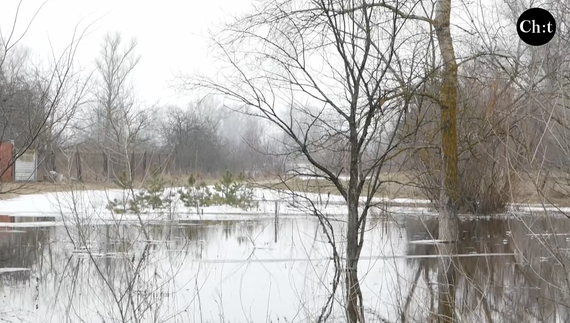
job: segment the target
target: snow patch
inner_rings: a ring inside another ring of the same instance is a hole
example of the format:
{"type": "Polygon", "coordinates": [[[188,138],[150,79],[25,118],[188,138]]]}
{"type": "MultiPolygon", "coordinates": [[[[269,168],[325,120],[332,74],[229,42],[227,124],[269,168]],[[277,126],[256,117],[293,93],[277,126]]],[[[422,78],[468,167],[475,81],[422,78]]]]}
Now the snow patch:
{"type": "Polygon", "coordinates": [[[447,241],[443,240],[439,240],[437,239],[431,240],[427,239],[429,240],[416,240],[408,241],[409,244],[417,244],[428,245],[445,243],[447,241]]]}
{"type": "Polygon", "coordinates": [[[15,267],[11,268],[0,268],[0,274],[3,273],[16,272],[25,271],[29,271],[32,269],[28,268],[22,268],[15,267]]]}

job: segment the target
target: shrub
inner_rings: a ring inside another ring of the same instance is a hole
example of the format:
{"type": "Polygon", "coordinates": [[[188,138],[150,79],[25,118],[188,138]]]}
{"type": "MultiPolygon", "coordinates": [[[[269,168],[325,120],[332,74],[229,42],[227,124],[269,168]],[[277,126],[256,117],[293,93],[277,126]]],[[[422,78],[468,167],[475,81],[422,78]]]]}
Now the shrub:
{"type": "Polygon", "coordinates": [[[253,200],[253,190],[246,182],[245,176],[241,173],[236,177],[230,172],[226,171],[221,180],[214,185],[212,192],[203,181],[197,185],[195,176],[191,174],[184,188],[179,190],[180,198],[186,207],[191,207],[217,205],[228,205],[238,207],[244,209],[249,209],[258,205],[253,200]]]}
{"type": "Polygon", "coordinates": [[[225,204],[242,208],[243,209],[248,209],[257,206],[253,199],[253,189],[246,183],[245,176],[242,172],[236,178],[228,169],[223,176],[219,183],[215,184],[214,191],[215,189],[215,195],[214,200],[220,204],[225,204]]]}
{"type": "Polygon", "coordinates": [[[178,191],[180,200],[183,202],[186,207],[192,207],[205,206],[212,205],[212,195],[205,182],[197,183],[196,179],[192,173],[188,179],[186,184],[184,188],[178,191]]]}
{"type": "MultiPolygon", "coordinates": [[[[244,175],[241,172],[236,178],[231,172],[226,171],[221,180],[215,184],[212,192],[203,181],[198,184],[196,179],[193,174],[190,175],[184,187],[178,191],[180,199],[186,207],[193,207],[217,205],[228,205],[238,207],[244,209],[249,209],[257,206],[253,199],[253,190],[247,183],[244,175]]],[[[161,175],[160,169],[155,169],[151,171],[151,176],[147,183],[148,185],[130,198],[127,198],[122,201],[116,199],[110,200],[107,208],[118,214],[129,213],[140,213],[150,209],[154,210],[161,209],[170,205],[173,200],[172,194],[165,196],[165,188],[166,184],[161,175]]],[[[126,172],[122,172],[115,182],[120,187],[125,190],[132,190],[132,183],[128,178],[126,172]]]]}
{"type": "MultiPolygon", "coordinates": [[[[486,77],[484,82],[476,78],[466,78],[461,81],[458,96],[457,128],[459,185],[457,194],[459,198],[458,210],[462,213],[490,214],[503,212],[521,183],[513,179],[523,163],[521,157],[527,146],[523,130],[527,125],[527,120],[516,102],[513,87],[499,75],[489,74],[496,77],[496,80],[486,77]]],[[[436,209],[440,206],[440,196],[443,181],[441,143],[441,129],[438,104],[420,97],[416,106],[411,108],[399,130],[404,141],[402,146],[407,146],[408,169],[418,180],[418,185],[426,197],[430,199],[436,209]]],[[[479,70],[483,73],[485,69],[478,65],[472,65],[473,72],[479,70]]],[[[427,92],[439,89],[439,84],[433,84],[433,88],[429,87],[427,92]]]]}
{"type": "MultiPolygon", "coordinates": [[[[161,209],[171,204],[173,200],[173,194],[164,195],[166,183],[162,177],[160,168],[153,168],[151,171],[151,176],[148,182],[148,186],[137,193],[134,193],[132,198],[126,198],[121,201],[115,198],[109,202],[107,208],[118,214],[131,213],[138,214],[150,208],[153,210],[161,209]]],[[[132,190],[133,186],[132,180],[128,178],[127,173],[123,171],[114,182],[117,185],[125,191],[132,190]]]]}

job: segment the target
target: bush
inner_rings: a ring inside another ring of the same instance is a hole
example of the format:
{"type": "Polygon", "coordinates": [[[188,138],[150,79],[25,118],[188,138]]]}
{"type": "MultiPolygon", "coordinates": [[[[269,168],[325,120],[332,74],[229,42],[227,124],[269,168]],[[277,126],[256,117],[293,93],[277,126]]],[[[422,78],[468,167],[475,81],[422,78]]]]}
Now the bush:
{"type": "Polygon", "coordinates": [[[188,179],[186,184],[184,188],[178,191],[180,200],[183,202],[186,207],[190,207],[207,206],[213,204],[212,195],[205,182],[197,183],[196,179],[192,173],[188,179]]]}
{"type": "Polygon", "coordinates": [[[226,171],[221,180],[214,185],[213,192],[208,188],[204,182],[197,184],[194,175],[191,174],[184,189],[179,190],[180,200],[188,207],[192,207],[218,205],[228,205],[238,207],[244,209],[248,209],[258,206],[253,200],[253,190],[246,182],[245,177],[241,172],[236,178],[231,172],[226,171]]]}
{"type": "MultiPolygon", "coordinates": [[[[116,198],[110,201],[106,208],[117,214],[123,214],[137,209],[132,203],[132,199],[127,198],[123,198],[122,201],[116,198]]],[[[125,191],[131,190],[133,188],[133,184],[132,180],[128,176],[126,171],[121,171],[118,176],[115,180],[113,180],[114,184],[120,188],[125,191]]]]}
{"type": "MultiPolygon", "coordinates": [[[[151,171],[151,175],[148,181],[148,186],[137,193],[133,193],[133,197],[124,199],[120,201],[116,198],[110,201],[107,208],[118,214],[131,213],[138,214],[146,210],[150,209],[154,210],[161,209],[171,204],[173,200],[173,194],[164,195],[166,183],[162,177],[162,173],[160,168],[153,168],[151,171]]],[[[132,181],[128,178],[127,173],[123,171],[114,182],[117,185],[125,191],[134,191],[132,181]]]]}
{"type": "Polygon", "coordinates": [[[243,209],[249,209],[258,205],[253,202],[253,189],[245,182],[245,175],[241,172],[236,179],[230,171],[226,171],[220,182],[215,185],[214,189],[216,193],[214,199],[228,205],[239,207],[243,209]]]}
{"type": "MultiPolygon", "coordinates": [[[[214,187],[212,191],[207,187],[205,182],[198,183],[193,174],[190,175],[184,187],[178,191],[179,198],[186,207],[195,207],[217,205],[228,205],[237,207],[248,210],[258,205],[253,199],[253,190],[246,182],[245,176],[241,173],[236,177],[230,172],[226,171],[222,178],[214,187]]],[[[166,184],[161,175],[160,169],[155,169],[151,171],[151,176],[147,183],[148,185],[137,193],[131,198],[127,198],[121,201],[117,199],[110,200],[107,208],[118,214],[123,214],[128,212],[137,214],[145,211],[149,209],[159,210],[171,205],[174,196],[171,194],[165,196],[165,188],[166,184]]],[[[124,190],[128,191],[132,190],[132,181],[129,180],[126,172],[122,172],[119,176],[115,183],[124,190]]]]}
{"type": "MultiPolygon", "coordinates": [[[[514,175],[521,166],[521,157],[526,148],[523,130],[527,121],[514,100],[514,89],[497,74],[496,80],[491,82],[483,82],[476,78],[469,78],[461,80],[458,99],[457,128],[459,185],[457,194],[459,198],[458,211],[462,213],[483,214],[490,214],[503,212],[514,194],[519,183],[514,175]],[[498,90],[502,88],[500,96],[498,90]]],[[[418,105],[413,107],[407,114],[404,122],[399,131],[408,152],[408,169],[418,180],[418,185],[426,197],[431,200],[436,210],[440,205],[440,195],[442,187],[442,178],[441,129],[438,103],[418,98],[418,105]]],[[[484,70],[481,66],[473,65],[472,70],[484,70]]],[[[440,87],[437,83],[429,91],[435,91],[440,87]]],[[[487,74],[486,80],[490,79],[487,74]]]]}

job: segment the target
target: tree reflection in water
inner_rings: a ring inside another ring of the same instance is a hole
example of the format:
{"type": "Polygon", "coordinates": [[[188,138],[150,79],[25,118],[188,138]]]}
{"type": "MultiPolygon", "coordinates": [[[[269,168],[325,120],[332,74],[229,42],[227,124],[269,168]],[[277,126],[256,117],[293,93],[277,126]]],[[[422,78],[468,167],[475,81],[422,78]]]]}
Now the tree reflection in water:
{"type": "MultiPolygon", "coordinates": [[[[199,321],[202,311],[210,311],[209,318],[220,310],[211,306],[219,300],[200,299],[198,289],[210,282],[204,295],[214,295],[216,286],[227,288],[226,294],[237,293],[230,288],[242,287],[238,293],[254,293],[250,287],[241,285],[241,281],[282,284],[258,297],[277,296],[286,292],[289,283],[297,280],[309,299],[301,296],[300,303],[315,298],[313,310],[318,310],[322,296],[318,301],[314,296],[319,292],[325,292],[330,264],[325,261],[306,262],[295,260],[307,257],[326,258],[326,248],[315,222],[288,219],[279,223],[280,239],[275,243],[274,223],[270,221],[197,221],[173,225],[149,225],[147,229],[153,240],[147,241],[136,226],[85,226],[81,231],[85,238],[85,244],[78,239],[80,231],[73,227],[28,228],[12,232],[0,232],[0,268],[29,268],[33,270],[0,274],[0,288],[13,299],[6,299],[0,310],[5,318],[7,308],[17,309],[12,318],[34,320],[43,315],[74,321],[80,317],[93,317],[89,322],[116,321],[122,314],[127,321],[168,321],[182,320],[199,321]],[[322,290],[305,282],[310,280],[322,285],[322,290]],[[227,258],[239,261],[233,264],[222,264],[227,258]],[[262,262],[273,258],[284,259],[277,262],[262,262]],[[225,279],[235,274],[239,276],[231,282],[225,279]],[[93,314],[92,309],[108,311],[93,314]],[[247,260],[260,261],[248,265],[247,260]]],[[[459,224],[459,240],[450,251],[439,245],[404,243],[408,241],[438,238],[438,223],[436,218],[406,216],[398,219],[399,223],[377,219],[370,220],[369,248],[365,251],[370,267],[363,292],[365,307],[379,301],[388,305],[371,309],[388,322],[442,322],[441,297],[440,255],[452,254],[453,276],[445,279],[454,283],[449,299],[457,322],[569,322],[570,286],[568,253],[570,236],[570,220],[562,218],[526,217],[520,218],[463,219],[459,224]],[[402,282],[402,293],[383,294],[369,288],[379,281],[380,290],[391,290],[402,282]],[[398,268],[398,282],[389,271],[391,265],[398,268]],[[376,259],[380,250],[384,258],[376,259]],[[389,311],[395,306],[396,315],[389,311]]],[[[242,313],[240,307],[228,310],[225,315],[239,318],[242,313]]],[[[228,296],[225,306],[230,306],[237,298],[228,296]]],[[[272,305],[285,303],[276,300],[272,305]]]]}
{"type": "MultiPolygon", "coordinates": [[[[570,221],[564,218],[528,217],[519,218],[499,218],[462,220],[459,226],[460,240],[455,247],[455,254],[480,254],[480,256],[466,257],[451,257],[455,270],[453,280],[455,284],[455,311],[458,322],[570,322],[570,313],[568,309],[570,302],[569,262],[568,255],[570,236],[570,221]],[[492,256],[491,254],[508,254],[513,252],[515,255],[492,256]]],[[[401,317],[401,321],[445,321],[436,315],[437,293],[437,281],[440,258],[409,258],[408,263],[416,268],[414,279],[417,283],[413,284],[401,317]],[[412,299],[421,300],[417,306],[425,308],[427,311],[414,311],[415,317],[410,317],[410,304],[412,299]],[[424,277],[424,284],[420,282],[420,277],[424,277]],[[419,285],[426,287],[420,290],[419,285]]],[[[432,239],[438,237],[438,224],[436,219],[409,219],[406,224],[406,231],[410,240],[432,239]]],[[[445,255],[448,250],[440,244],[409,244],[407,248],[408,255],[445,255]]]]}

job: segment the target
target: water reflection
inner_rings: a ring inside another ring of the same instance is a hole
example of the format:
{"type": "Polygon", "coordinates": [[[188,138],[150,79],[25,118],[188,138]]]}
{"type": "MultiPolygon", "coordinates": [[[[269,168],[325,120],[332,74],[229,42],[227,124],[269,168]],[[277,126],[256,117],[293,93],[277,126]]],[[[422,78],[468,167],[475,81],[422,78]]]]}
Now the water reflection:
{"type": "MultiPolygon", "coordinates": [[[[68,226],[0,231],[0,268],[30,268],[11,272],[0,272],[1,314],[12,313],[12,320],[21,321],[104,322],[167,322],[190,321],[217,322],[261,322],[276,321],[303,322],[316,316],[327,296],[334,271],[330,257],[330,249],[317,223],[309,219],[280,219],[277,224],[269,220],[251,221],[196,221],[167,225],[148,225],[149,241],[139,226],[131,225],[68,226]]],[[[458,322],[570,322],[568,309],[570,285],[568,253],[570,240],[570,221],[564,218],[526,217],[520,218],[471,219],[460,222],[460,240],[454,247],[454,252],[468,257],[453,257],[455,290],[455,311],[458,322]]],[[[364,302],[370,322],[417,322],[438,321],[438,257],[442,252],[441,245],[406,242],[438,239],[438,219],[411,216],[391,219],[371,219],[360,266],[364,302]]],[[[340,299],[330,318],[342,321],[342,303],[340,299]]],[[[342,245],[343,222],[335,222],[335,231],[342,245]]]]}
{"type": "MultiPolygon", "coordinates": [[[[452,260],[455,270],[456,298],[455,302],[458,321],[478,322],[566,322],[570,320],[568,309],[570,285],[568,279],[568,252],[570,232],[570,221],[564,218],[526,217],[521,218],[495,219],[461,221],[460,226],[461,241],[456,245],[457,254],[480,254],[482,257],[457,257],[452,260]],[[500,257],[490,257],[486,254],[504,254],[500,257]]],[[[437,236],[437,220],[414,219],[407,221],[406,229],[407,235],[416,239],[430,239],[437,236]]],[[[431,283],[438,269],[438,258],[408,259],[409,266],[417,268],[416,280],[422,273],[431,283]]],[[[440,245],[408,244],[408,255],[439,255],[440,245]]],[[[429,291],[428,285],[428,291],[421,296],[429,301],[422,306],[433,309],[435,293],[429,291]]]]}
{"type": "MultiPolygon", "coordinates": [[[[50,230],[39,228],[34,228],[26,230],[5,229],[0,230],[0,268],[29,268],[37,264],[42,265],[44,260],[42,256],[45,248],[49,257],[51,250],[49,243],[50,230]]],[[[25,270],[10,271],[0,274],[0,278],[4,286],[7,282],[22,283],[30,278],[30,272],[25,270]]]]}

